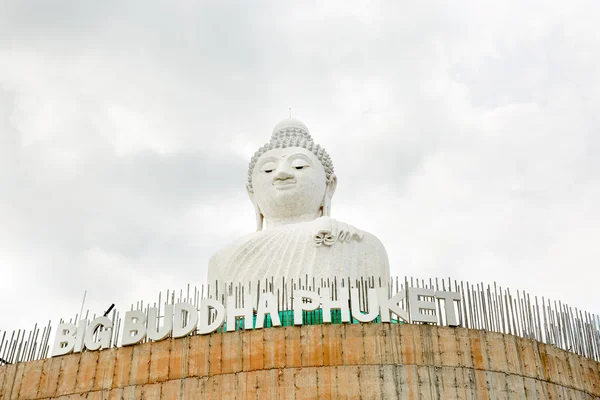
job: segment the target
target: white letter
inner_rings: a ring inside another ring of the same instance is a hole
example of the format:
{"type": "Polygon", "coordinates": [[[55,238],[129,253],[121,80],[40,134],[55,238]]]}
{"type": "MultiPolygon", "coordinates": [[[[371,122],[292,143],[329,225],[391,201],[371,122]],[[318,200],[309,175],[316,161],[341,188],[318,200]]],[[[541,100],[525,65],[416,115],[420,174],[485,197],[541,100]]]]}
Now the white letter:
{"type": "Polygon", "coordinates": [[[342,322],[350,322],[350,315],[348,294],[347,289],[343,288],[337,291],[337,300],[333,300],[327,295],[321,295],[322,311],[323,319],[323,323],[331,323],[331,310],[335,309],[340,310],[341,314],[342,322]]]}
{"type": "Polygon", "coordinates": [[[75,353],[80,353],[83,349],[86,330],[87,325],[88,321],[85,319],[80,319],[79,322],[77,329],[77,332],[75,336],[75,343],[73,351],[75,353]]]}
{"type": "Polygon", "coordinates": [[[192,304],[182,302],[176,304],[175,307],[173,321],[173,332],[172,337],[177,338],[186,336],[196,329],[198,322],[198,312],[192,304]]]}
{"type": "Polygon", "coordinates": [[[135,344],[143,340],[145,336],[146,332],[145,321],[146,323],[146,315],[142,311],[136,310],[126,312],[123,325],[122,346],[125,346],[135,344]]]}
{"type": "Polygon", "coordinates": [[[272,327],[281,326],[280,318],[279,317],[277,307],[277,302],[275,297],[273,293],[262,293],[260,297],[257,315],[256,328],[257,329],[263,328],[265,316],[268,314],[271,316],[272,327]]]}
{"type": "Polygon", "coordinates": [[[406,322],[409,322],[409,319],[407,311],[399,306],[400,301],[405,300],[406,295],[404,290],[399,291],[397,294],[390,298],[388,298],[388,292],[387,288],[379,288],[378,291],[380,307],[380,312],[381,322],[390,322],[390,312],[394,314],[399,318],[406,322]]]}
{"type": "Polygon", "coordinates": [[[62,323],[58,325],[58,327],[52,352],[52,356],[59,356],[69,354],[72,352],[75,344],[75,336],[77,331],[77,327],[71,323],[62,323]]]}
{"type": "Polygon", "coordinates": [[[435,292],[431,289],[419,288],[408,288],[409,296],[409,303],[412,322],[418,322],[437,323],[438,321],[436,314],[436,304],[435,300],[422,300],[421,297],[434,297],[435,292]],[[429,315],[422,312],[426,310],[430,310],[434,312],[429,315]]]}
{"type": "Polygon", "coordinates": [[[460,326],[455,312],[454,305],[454,301],[460,301],[461,299],[460,293],[456,292],[436,291],[435,295],[439,299],[444,299],[446,321],[446,325],[453,327],[460,326]]]}
{"type": "Polygon", "coordinates": [[[235,331],[236,321],[237,317],[244,317],[244,329],[253,329],[253,318],[254,314],[252,305],[250,301],[245,301],[244,297],[241,298],[241,302],[245,304],[245,307],[237,308],[235,306],[235,296],[228,296],[227,298],[226,323],[228,332],[235,331]]]}
{"type": "Polygon", "coordinates": [[[112,321],[106,317],[102,316],[94,319],[88,327],[85,334],[85,346],[88,350],[95,351],[93,350],[105,349],[110,347],[110,342],[112,325],[112,321]],[[98,333],[97,336],[99,340],[94,342],[94,334],[97,328],[101,328],[98,333]]]}
{"type": "Polygon", "coordinates": [[[207,334],[211,333],[216,330],[221,326],[224,321],[225,315],[225,309],[223,305],[218,301],[213,299],[202,299],[200,302],[200,317],[198,325],[198,330],[199,334],[207,334]],[[214,321],[210,324],[211,310],[212,309],[216,310],[216,315],[214,321]]]}
{"type": "Polygon", "coordinates": [[[162,327],[158,327],[159,324],[158,319],[158,309],[154,307],[149,308],[148,313],[147,336],[150,340],[157,341],[165,339],[171,332],[173,328],[173,305],[165,303],[163,323],[162,327]]]}
{"type": "Polygon", "coordinates": [[[351,288],[351,308],[353,317],[360,322],[370,322],[376,319],[379,314],[379,308],[377,296],[377,292],[375,288],[368,288],[368,301],[369,309],[366,314],[361,312],[359,306],[359,293],[358,288],[351,288]]]}
{"type": "Polygon", "coordinates": [[[293,298],[294,320],[294,325],[302,325],[302,311],[313,311],[317,309],[320,305],[319,298],[318,294],[314,292],[310,291],[302,290],[295,290],[293,298]],[[310,302],[303,302],[304,298],[310,300],[310,302]]]}

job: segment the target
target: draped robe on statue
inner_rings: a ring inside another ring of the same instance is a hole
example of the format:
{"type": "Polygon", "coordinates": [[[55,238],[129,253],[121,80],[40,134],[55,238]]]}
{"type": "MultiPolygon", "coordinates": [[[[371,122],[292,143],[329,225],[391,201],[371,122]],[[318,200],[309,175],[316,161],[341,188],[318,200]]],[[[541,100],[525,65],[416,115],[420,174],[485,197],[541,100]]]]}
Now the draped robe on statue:
{"type": "Polygon", "coordinates": [[[273,278],[275,283],[280,283],[282,278],[289,279],[303,278],[307,275],[316,278],[347,278],[374,277],[387,281],[389,277],[389,265],[386,251],[380,241],[375,236],[324,216],[312,221],[285,225],[252,233],[238,239],[212,257],[209,264],[208,274],[209,284],[232,282],[247,284],[273,278]]]}

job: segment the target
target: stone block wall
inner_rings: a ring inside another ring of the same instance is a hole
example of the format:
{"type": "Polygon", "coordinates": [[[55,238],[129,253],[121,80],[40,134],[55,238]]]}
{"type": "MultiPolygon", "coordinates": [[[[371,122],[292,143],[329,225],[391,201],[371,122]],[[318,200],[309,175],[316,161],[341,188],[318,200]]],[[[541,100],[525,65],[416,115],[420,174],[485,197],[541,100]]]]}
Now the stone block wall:
{"type": "Polygon", "coordinates": [[[286,327],[212,334],[84,353],[0,367],[0,399],[246,399],[335,399],[339,398],[366,399],[595,399],[600,397],[600,363],[544,344],[508,335],[475,330],[423,325],[357,324],[286,327]]]}

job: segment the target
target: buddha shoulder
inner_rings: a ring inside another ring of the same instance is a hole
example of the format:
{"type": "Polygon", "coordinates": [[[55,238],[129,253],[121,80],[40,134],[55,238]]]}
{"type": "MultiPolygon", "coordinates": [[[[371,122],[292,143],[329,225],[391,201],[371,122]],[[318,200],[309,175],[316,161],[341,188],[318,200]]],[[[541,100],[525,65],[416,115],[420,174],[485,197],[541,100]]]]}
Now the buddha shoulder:
{"type": "Polygon", "coordinates": [[[278,242],[277,237],[289,239],[291,237],[296,236],[301,239],[312,242],[316,246],[322,246],[326,247],[336,245],[341,245],[353,242],[362,244],[371,249],[383,249],[383,245],[376,236],[368,232],[359,229],[347,223],[325,216],[316,219],[312,221],[286,225],[279,227],[251,233],[238,238],[226,246],[215,253],[211,258],[211,264],[220,264],[228,259],[234,254],[241,252],[247,252],[262,246],[263,242],[267,241],[270,246],[277,246],[278,242]]]}
{"type": "Polygon", "coordinates": [[[228,259],[237,251],[241,248],[243,248],[245,244],[261,236],[266,231],[257,231],[243,236],[236,239],[220,249],[213,254],[210,259],[209,265],[222,265],[228,259]]]}

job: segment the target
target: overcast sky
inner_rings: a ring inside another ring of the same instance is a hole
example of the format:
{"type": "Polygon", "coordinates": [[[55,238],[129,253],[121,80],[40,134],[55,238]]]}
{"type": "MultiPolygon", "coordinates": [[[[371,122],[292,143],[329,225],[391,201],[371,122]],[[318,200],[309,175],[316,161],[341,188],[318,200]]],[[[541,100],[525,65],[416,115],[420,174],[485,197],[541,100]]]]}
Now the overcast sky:
{"type": "Polygon", "coordinates": [[[121,311],[137,300],[156,301],[158,290],[203,283],[210,255],[235,238],[254,230],[254,213],[244,188],[249,158],[269,137],[273,126],[289,113],[307,124],[315,140],[330,152],[339,181],[331,216],[377,235],[386,247],[394,276],[443,277],[498,284],[559,300],[595,313],[600,312],[600,111],[600,5],[599,1],[379,2],[330,1],[300,2],[102,1],[0,1],[0,331],[33,327],[33,323],[75,316],[87,289],[86,307],[99,314],[114,302],[121,311]]]}

